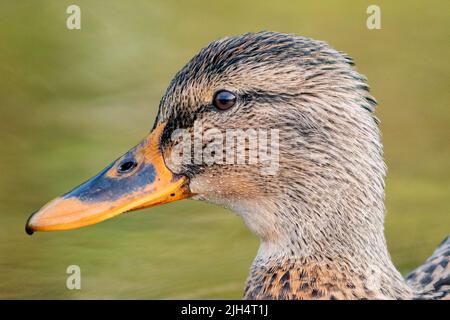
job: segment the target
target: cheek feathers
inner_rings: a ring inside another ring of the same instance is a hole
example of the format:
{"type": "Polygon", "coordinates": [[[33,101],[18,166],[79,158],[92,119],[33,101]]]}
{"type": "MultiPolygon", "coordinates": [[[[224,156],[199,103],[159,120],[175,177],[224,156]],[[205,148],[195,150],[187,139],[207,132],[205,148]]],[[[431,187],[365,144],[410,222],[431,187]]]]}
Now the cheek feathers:
{"type": "Polygon", "coordinates": [[[206,170],[202,173],[196,175],[191,178],[190,185],[191,191],[202,196],[205,200],[213,202],[230,202],[243,200],[256,199],[260,198],[263,193],[260,187],[251,179],[252,173],[247,171],[247,175],[243,177],[242,173],[238,175],[237,174],[226,169],[228,167],[218,167],[218,173],[212,166],[210,170],[206,170]]]}

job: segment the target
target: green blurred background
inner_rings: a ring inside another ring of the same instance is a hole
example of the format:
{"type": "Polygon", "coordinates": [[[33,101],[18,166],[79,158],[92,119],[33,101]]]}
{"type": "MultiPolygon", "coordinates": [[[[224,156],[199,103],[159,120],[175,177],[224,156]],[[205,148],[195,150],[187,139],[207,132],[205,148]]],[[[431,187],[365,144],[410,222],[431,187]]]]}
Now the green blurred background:
{"type": "Polygon", "coordinates": [[[389,173],[387,180],[387,211],[386,232],[390,251],[396,265],[404,273],[423,262],[450,231],[450,152],[449,141],[450,1],[268,1],[229,1],[220,3],[208,1],[31,1],[1,0],[0,8],[0,298],[52,298],[77,299],[88,298],[240,298],[250,266],[259,242],[245,227],[238,217],[222,208],[193,201],[184,201],[119,217],[92,227],[66,232],[40,233],[28,238],[24,231],[24,224],[29,215],[48,200],[70,189],[98,171],[145,136],[153,123],[159,100],[172,77],[201,47],[222,36],[262,30],[271,30],[298,34],[328,41],[332,46],[349,54],[355,59],[358,70],[367,76],[373,92],[380,105],[377,111],[381,124],[389,173]],[[65,269],[72,264],[80,265],[82,273],[82,290],[67,291],[65,269]],[[82,12],[82,30],[66,30],[66,7],[71,4],[80,5],[82,12]],[[366,29],[366,7],[371,4],[379,4],[382,11],[382,30],[366,29]]]}

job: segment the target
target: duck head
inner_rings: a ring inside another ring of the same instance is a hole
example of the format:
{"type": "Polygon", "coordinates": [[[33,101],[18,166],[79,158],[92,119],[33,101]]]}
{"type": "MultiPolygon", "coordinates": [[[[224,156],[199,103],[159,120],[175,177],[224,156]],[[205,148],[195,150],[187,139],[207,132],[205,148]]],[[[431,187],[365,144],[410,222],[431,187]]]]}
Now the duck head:
{"type": "Polygon", "coordinates": [[[370,225],[369,234],[383,223],[383,189],[384,165],[376,120],[372,113],[375,102],[369,94],[365,79],[353,69],[351,59],[322,42],[298,36],[269,32],[260,32],[225,38],[211,43],[202,50],[175,75],[160,103],[159,110],[152,132],[139,144],[94,177],[73,190],[54,200],[32,215],[26,225],[27,232],[71,229],[94,224],[122,213],[190,197],[222,205],[233,210],[243,217],[248,227],[266,243],[291,241],[293,232],[304,241],[319,236],[328,238],[330,234],[345,236],[346,230],[357,228],[361,225],[370,225]]]}

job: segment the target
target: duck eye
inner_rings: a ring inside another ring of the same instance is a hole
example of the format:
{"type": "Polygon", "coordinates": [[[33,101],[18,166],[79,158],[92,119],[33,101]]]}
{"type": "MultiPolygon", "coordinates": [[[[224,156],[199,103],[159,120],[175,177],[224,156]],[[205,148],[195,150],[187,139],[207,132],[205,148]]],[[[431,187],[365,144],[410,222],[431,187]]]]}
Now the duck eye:
{"type": "Polygon", "coordinates": [[[137,163],[134,161],[126,161],[119,165],[118,170],[119,173],[125,173],[131,171],[135,166],[136,168],[137,163]]]}
{"type": "Polygon", "coordinates": [[[215,107],[221,110],[226,110],[230,108],[235,104],[236,100],[236,96],[232,92],[224,90],[217,92],[214,97],[213,103],[215,107]]]}

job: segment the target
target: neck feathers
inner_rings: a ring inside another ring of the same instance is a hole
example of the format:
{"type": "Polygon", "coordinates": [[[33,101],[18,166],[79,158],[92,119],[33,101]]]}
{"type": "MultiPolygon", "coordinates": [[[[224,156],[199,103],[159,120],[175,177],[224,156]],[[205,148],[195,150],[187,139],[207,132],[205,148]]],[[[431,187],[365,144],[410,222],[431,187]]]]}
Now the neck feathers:
{"type": "Polygon", "coordinates": [[[398,279],[394,281],[388,274],[377,274],[363,271],[346,264],[341,261],[319,261],[314,258],[306,258],[295,261],[286,261],[282,263],[270,263],[263,265],[254,264],[244,294],[244,299],[293,299],[298,300],[323,299],[327,300],[342,299],[409,299],[413,297],[411,290],[398,279]]]}
{"type": "Polygon", "coordinates": [[[409,299],[413,297],[413,292],[393,265],[387,249],[383,228],[383,206],[363,207],[367,210],[363,213],[360,208],[352,208],[350,198],[343,197],[342,203],[337,206],[341,211],[315,209],[313,204],[307,201],[300,203],[288,198],[276,201],[276,206],[267,204],[255,214],[244,214],[244,219],[260,233],[261,245],[252,267],[244,297],[248,299],[409,299]],[[256,216],[261,224],[257,225],[250,219],[256,216]],[[273,216],[284,216],[286,219],[269,219],[273,216]],[[281,212],[274,213],[274,207],[283,208],[281,212]],[[261,221],[270,223],[262,225],[261,221]]]}

